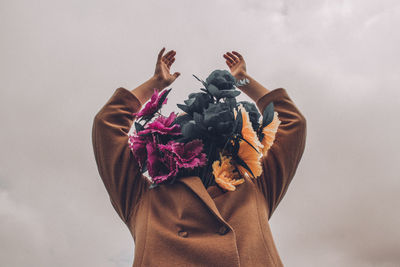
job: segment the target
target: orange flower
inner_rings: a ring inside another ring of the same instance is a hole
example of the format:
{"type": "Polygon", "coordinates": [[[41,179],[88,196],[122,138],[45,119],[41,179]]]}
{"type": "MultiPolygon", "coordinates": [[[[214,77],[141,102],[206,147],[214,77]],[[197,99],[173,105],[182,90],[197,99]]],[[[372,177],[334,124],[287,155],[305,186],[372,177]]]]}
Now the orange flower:
{"type": "MultiPolygon", "coordinates": [[[[261,150],[263,146],[259,140],[256,133],[253,129],[249,116],[242,104],[240,104],[239,107],[240,108],[243,120],[242,133],[243,138],[249,142],[253,146],[257,149],[257,151],[253,148],[246,142],[242,140],[240,141],[239,146],[238,156],[244,161],[251,170],[256,178],[261,175],[262,171],[262,166],[260,160],[261,156],[262,158],[261,150]]],[[[243,167],[239,165],[237,167],[241,173],[247,175],[251,178],[251,173],[243,167]]],[[[236,110],[234,110],[235,116],[236,118],[236,110]]]]}
{"type": "Polygon", "coordinates": [[[237,172],[233,172],[234,170],[234,166],[230,163],[231,157],[223,156],[220,152],[220,160],[217,160],[213,162],[212,166],[213,170],[213,174],[215,178],[216,183],[222,188],[229,191],[235,191],[236,187],[235,186],[240,184],[246,181],[242,178],[240,179],[236,179],[238,178],[238,174],[237,172]]]}
{"type": "Polygon", "coordinates": [[[274,117],[271,123],[266,126],[262,129],[264,136],[261,143],[263,144],[262,153],[265,157],[266,156],[269,149],[272,145],[275,139],[275,136],[279,126],[281,122],[278,117],[278,114],[275,110],[274,115],[274,117]]]}
{"type": "MultiPolygon", "coordinates": [[[[257,151],[245,141],[241,140],[239,143],[239,148],[238,155],[247,165],[249,167],[256,178],[260,176],[263,171],[261,161],[261,157],[267,153],[274,141],[276,133],[281,122],[278,117],[278,113],[274,111],[274,117],[271,123],[263,128],[262,131],[264,135],[262,142],[260,142],[256,133],[253,129],[249,116],[242,104],[241,103],[238,107],[241,111],[243,123],[241,133],[244,139],[245,139],[253,146],[257,149],[257,151]]],[[[251,173],[243,167],[239,165],[236,166],[240,173],[234,172],[235,168],[231,163],[231,157],[224,156],[220,152],[220,159],[213,162],[212,167],[216,183],[222,188],[229,191],[235,191],[237,185],[241,184],[246,180],[243,178],[239,179],[240,176],[245,175],[251,178],[251,173]]],[[[233,111],[236,119],[237,114],[236,110],[233,111]]]]}

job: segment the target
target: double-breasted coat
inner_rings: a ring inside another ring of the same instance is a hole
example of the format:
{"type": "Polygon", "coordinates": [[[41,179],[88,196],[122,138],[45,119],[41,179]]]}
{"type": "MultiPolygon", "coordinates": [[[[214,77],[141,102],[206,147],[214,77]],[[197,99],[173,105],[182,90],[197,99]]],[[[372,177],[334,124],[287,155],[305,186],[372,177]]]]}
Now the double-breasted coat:
{"type": "Polygon", "coordinates": [[[167,184],[151,189],[149,181],[141,172],[128,146],[128,133],[135,119],[132,113],[137,112],[141,109],[141,103],[131,91],[121,87],[117,89],[108,101],[95,116],[93,124],[92,137],[95,157],[100,175],[107,191],[112,205],[131,232],[135,245],[133,267],[146,266],[208,266],[232,267],[283,266],[274,241],[269,224],[269,219],[284,196],[295,173],[305,148],[306,134],[306,121],[283,87],[267,92],[256,103],[261,115],[267,105],[272,101],[281,121],[273,144],[262,160],[263,173],[256,179],[245,177],[245,182],[237,186],[236,191],[224,191],[217,185],[205,188],[199,176],[180,177],[175,184],[167,184]]]}

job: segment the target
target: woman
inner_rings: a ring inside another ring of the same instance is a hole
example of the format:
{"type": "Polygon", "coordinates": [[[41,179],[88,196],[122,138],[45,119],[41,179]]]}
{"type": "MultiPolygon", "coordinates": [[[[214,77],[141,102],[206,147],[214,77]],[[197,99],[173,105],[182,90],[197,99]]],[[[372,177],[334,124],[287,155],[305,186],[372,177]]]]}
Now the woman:
{"type": "Polygon", "coordinates": [[[198,176],[180,177],[176,183],[149,189],[150,182],[141,172],[128,146],[128,133],[135,119],[132,114],[138,112],[153,93],[153,87],[162,90],[173,83],[180,73],[170,74],[170,68],[175,60],[176,52],[172,50],[164,55],[165,47],[158,54],[154,76],[131,91],[119,87],[94,118],[92,139],[97,166],[113,206],[130,231],[135,243],[134,261],[133,266],[262,266],[283,266],[272,237],[268,221],[285,194],[297,168],[305,148],[306,132],[306,120],[283,88],[268,90],[247,74],[245,61],[242,55],[235,51],[228,52],[223,55],[232,75],[237,79],[247,79],[251,82],[238,88],[246,94],[255,102],[261,114],[269,103],[273,102],[275,111],[279,114],[280,124],[273,144],[262,160],[263,174],[255,180],[244,176],[245,182],[232,192],[226,192],[217,185],[213,185],[206,188],[198,176]]]}

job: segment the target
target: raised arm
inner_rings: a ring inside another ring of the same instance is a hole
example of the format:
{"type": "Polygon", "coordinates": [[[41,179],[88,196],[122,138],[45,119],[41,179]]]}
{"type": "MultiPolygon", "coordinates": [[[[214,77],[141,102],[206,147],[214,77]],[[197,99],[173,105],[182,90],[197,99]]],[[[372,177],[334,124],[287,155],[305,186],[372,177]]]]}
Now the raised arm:
{"type": "Polygon", "coordinates": [[[256,183],[265,197],[269,208],[269,218],[270,218],[285,194],[291,181],[294,176],[305,148],[306,134],[306,119],[300,112],[288,95],[286,90],[282,88],[278,88],[271,91],[268,90],[246,73],[246,69],[243,57],[238,53],[233,50],[233,54],[228,52],[224,55],[231,70],[233,76],[238,79],[248,78],[250,83],[239,88],[257,103],[256,104],[261,114],[263,114],[264,110],[269,103],[273,102],[275,111],[278,113],[278,117],[281,122],[277,131],[274,142],[262,160],[263,171],[260,177],[255,180],[256,183]]]}
{"type": "Polygon", "coordinates": [[[165,49],[164,47],[158,55],[155,74],[150,79],[131,91],[121,87],[117,89],[111,97],[95,116],[92,129],[92,140],[95,157],[99,173],[111,200],[112,205],[122,220],[127,223],[138,202],[144,191],[148,189],[147,179],[142,175],[138,164],[128,146],[128,133],[135,119],[132,113],[138,112],[142,106],[151,96],[155,88],[161,90],[172,83],[180,74],[169,75],[169,69],[174,60],[175,53],[171,50],[165,56],[161,56],[165,49]]]}

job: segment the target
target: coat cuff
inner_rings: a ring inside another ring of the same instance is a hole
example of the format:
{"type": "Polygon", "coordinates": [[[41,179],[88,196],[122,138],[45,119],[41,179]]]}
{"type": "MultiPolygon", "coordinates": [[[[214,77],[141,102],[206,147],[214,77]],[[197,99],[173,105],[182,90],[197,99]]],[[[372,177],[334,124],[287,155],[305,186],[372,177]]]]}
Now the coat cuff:
{"type": "Polygon", "coordinates": [[[278,88],[268,92],[257,100],[256,103],[257,106],[261,114],[263,114],[264,110],[269,103],[280,100],[284,98],[289,98],[289,97],[285,89],[283,88],[278,88]]]}

